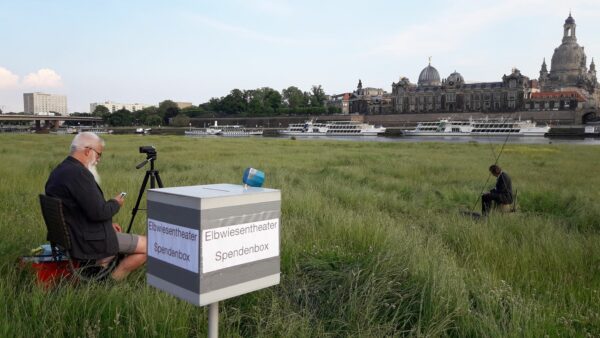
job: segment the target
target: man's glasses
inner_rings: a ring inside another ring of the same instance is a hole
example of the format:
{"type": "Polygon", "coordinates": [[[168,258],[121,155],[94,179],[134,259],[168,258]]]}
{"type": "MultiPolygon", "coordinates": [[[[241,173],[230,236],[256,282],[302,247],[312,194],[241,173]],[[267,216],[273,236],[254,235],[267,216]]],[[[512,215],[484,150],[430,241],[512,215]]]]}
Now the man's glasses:
{"type": "Polygon", "coordinates": [[[99,159],[102,155],[102,153],[95,150],[94,148],[90,147],[86,147],[84,148],[92,150],[98,155],[99,159]]]}

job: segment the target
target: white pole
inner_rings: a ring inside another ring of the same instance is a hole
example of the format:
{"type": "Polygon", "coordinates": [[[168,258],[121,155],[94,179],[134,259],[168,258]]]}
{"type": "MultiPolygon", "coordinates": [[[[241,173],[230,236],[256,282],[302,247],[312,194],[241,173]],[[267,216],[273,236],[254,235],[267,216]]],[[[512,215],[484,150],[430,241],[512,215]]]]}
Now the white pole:
{"type": "Polygon", "coordinates": [[[214,302],[216,303],[212,303],[209,305],[208,322],[208,338],[218,338],[218,302],[214,302]]]}

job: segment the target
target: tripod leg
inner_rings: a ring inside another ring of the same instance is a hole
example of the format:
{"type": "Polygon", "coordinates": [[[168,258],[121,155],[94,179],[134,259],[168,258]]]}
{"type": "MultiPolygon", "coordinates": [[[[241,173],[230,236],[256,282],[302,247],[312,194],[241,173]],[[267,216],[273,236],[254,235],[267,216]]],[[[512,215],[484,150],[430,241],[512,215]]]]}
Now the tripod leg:
{"type": "Polygon", "coordinates": [[[163,188],[163,184],[158,171],[155,171],[155,175],[158,185],[159,188],[163,188]]]}
{"type": "Polygon", "coordinates": [[[146,187],[150,173],[146,171],[146,174],[143,180],[143,182],[139,192],[135,206],[132,210],[132,216],[129,225],[127,229],[127,233],[130,233],[131,228],[138,210],[140,202],[146,187]]]}

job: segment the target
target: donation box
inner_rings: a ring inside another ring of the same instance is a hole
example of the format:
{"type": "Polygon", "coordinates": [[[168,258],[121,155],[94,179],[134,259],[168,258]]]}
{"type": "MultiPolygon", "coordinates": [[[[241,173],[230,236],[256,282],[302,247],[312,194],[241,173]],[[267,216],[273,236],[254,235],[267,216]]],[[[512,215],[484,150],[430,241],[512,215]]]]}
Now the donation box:
{"type": "Polygon", "coordinates": [[[147,193],[148,237],[147,283],[155,287],[198,306],[202,306],[278,284],[280,280],[280,259],[279,255],[281,195],[279,190],[228,184],[205,185],[152,189],[147,193]]]}

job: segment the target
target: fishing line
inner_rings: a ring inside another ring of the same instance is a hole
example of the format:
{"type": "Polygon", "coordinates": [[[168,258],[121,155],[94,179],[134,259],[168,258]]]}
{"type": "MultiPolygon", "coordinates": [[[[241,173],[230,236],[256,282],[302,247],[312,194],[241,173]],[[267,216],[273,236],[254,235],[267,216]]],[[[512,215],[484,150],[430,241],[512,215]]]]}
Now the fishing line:
{"type": "MultiPolygon", "coordinates": [[[[512,128],[512,123],[514,122],[511,122],[511,127],[508,133],[507,134],[505,139],[499,152],[496,157],[496,155],[494,149],[491,143],[490,138],[491,135],[488,132],[486,135],[488,139],[488,143],[489,143],[492,150],[493,155],[495,158],[494,165],[498,165],[497,164],[502,154],[506,144],[511,134],[512,128]]],[[[492,175],[491,171],[487,177],[486,181],[483,186],[481,190],[479,195],[478,195],[474,204],[471,210],[471,213],[473,213],[479,202],[479,201],[483,194],[492,175]]],[[[513,113],[513,117],[511,117],[510,121],[514,121],[514,116],[517,112],[516,111],[513,113]]]]}

